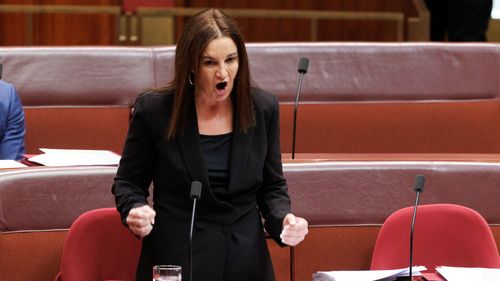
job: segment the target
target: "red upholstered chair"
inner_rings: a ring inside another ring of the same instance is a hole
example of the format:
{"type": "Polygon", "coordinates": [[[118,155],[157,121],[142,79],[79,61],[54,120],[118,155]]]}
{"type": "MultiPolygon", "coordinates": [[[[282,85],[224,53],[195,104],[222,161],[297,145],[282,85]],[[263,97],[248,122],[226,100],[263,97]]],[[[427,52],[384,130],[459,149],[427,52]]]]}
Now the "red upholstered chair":
{"type": "MultiPolygon", "coordinates": [[[[500,268],[500,259],[492,232],[484,218],[476,211],[463,206],[448,204],[433,204],[419,206],[417,211],[414,234],[413,259],[413,265],[425,265],[429,271],[434,271],[435,266],[452,266],[500,268]]],[[[409,266],[409,242],[410,230],[413,207],[407,207],[397,211],[387,218],[382,227],[377,238],[372,258],[371,269],[386,269],[403,268],[409,266]]]]}
{"type": "Polygon", "coordinates": [[[135,273],[138,260],[140,253],[141,241],[137,238],[121,224],[119,213],[113,208],[103,208],[87,212],[78,217],[71,226],[66,238],[63,251],[60,271],[55,281],[92,281],[119,280],[130,281],[135,280],[135,273]]]}

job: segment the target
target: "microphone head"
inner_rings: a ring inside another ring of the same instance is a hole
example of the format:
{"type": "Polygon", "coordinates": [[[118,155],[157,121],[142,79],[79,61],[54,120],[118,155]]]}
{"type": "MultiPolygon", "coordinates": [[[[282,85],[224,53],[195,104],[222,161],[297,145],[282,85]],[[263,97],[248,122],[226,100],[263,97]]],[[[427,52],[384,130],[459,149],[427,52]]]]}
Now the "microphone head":
{"type": "Polygon", "coordinates": [[[193,181],[191,185],[191,189],[190,198],[193,199],[199,199],[201,196],[201,190],[202,186],[201,182],[197,181],[193,181]]]}
{"type": "Polygon", "coordinates": [[[415,182],[415,186],[414,191],[417,192],[423,192],[425,181],[426,180],[425,176],[421,175],[417,175],[416,178],[415,182]]]}
{"type": "Polygon", "coordinates": [[[303,57],[299,59],[298,72],[301,73],[307,73],[309,63],[309,59],[307,58],[303,57]]]}

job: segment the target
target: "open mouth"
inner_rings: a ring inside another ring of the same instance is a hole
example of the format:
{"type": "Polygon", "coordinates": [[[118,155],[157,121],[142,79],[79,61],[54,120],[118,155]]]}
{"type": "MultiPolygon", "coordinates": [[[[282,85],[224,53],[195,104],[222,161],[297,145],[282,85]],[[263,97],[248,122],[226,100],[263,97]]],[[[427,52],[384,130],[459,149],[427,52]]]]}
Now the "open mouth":
{"type": "Polygon", "coordinates": [[[227,87],[227,82],[221,82],[217,84],[216,83],[216,87],[218,90],[222,90],[225,89],[226,85],[227,87]]]}

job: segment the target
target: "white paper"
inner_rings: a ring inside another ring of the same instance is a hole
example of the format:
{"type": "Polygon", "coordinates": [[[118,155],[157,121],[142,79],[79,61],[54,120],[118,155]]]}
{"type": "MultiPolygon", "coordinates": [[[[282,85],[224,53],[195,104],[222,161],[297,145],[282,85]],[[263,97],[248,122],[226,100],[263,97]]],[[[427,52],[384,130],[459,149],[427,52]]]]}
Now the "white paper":
{"type": "Polygon", "coordinates": [[[20,168],[26,167],[28,167],[27,166],[21,163],[14,160],[0,160],[0,169],[20,168]]]}
{"type": "MultiPolygon", "coordinates": [[[[396,280],[397,277],[409,275],[409,268],[401,268],[403,269],[383,270],[371,270],[349,271],[321,271],[313,274],[313,281],[374,281],[376,280],[381,281],[385,281],[396,280]]],[[[419,272],[426,270],[426,266],[413,266],[412,269],[412,276],[419,276],[422,274],[419,272]]]]}
{"type": "Polygon", "coordinates": [[[477,281],[500,281],[500,269],[494,268],[482,268],[460,267],[439,266],[435,269],[440,274],[448,281],[468,281],[472,280],[477,281]]]}
{"type": "Polygon", "coordinates": [[[28,158],[29,161],[38,163],[47,166],[69,166],[92,165],[118,165],[121,157],[115,153],[107,150],[93,150],[71,149],[55,149],[41,148],[39,149],[45,153],[28,158]]]}

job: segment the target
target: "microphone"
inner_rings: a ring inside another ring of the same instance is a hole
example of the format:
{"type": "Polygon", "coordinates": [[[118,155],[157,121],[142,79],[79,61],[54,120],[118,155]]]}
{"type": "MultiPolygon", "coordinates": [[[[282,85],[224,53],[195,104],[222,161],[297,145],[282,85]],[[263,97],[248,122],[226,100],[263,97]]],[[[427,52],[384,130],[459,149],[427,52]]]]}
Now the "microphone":
{"type": "Polygon", "coordinates": [[[419,196],[422,191],[423,193],[423,190],[425,182],[425,176],[421,175],[417,175],[416,177],[414,190],[416,193],[416,200],[414,206],[413,214],[412,218],[410,234],[410,259],[409,276],[409,280],[411,281],[412,279],[413,254],[413,244],[414,226],[415,224],[417,207],[419,202],[419,196]]]}
{"type": "MultiPolygon", "coordinates": [[[[303,80],[303,76],[307,73],[309,62],[308,58],[303,57],[299,59],[298,69],[299,75],[299,79],[294,105],[293,125],[292,144],[292,154],[291,158],[294,159],[295,157],[295,152],[296,130],[296,120],[298,104],[303,80]]],[[[295,281],[295,275],[293,263],[295,265],[294,247],[290,247],[290,276],[291,281],[295,281]]]]}
{"type": "Polygon", "coordinates": [[[0,65],[0,80],[2,77],[3,70],[3,66],[1,63],[0,65]]]}
{"type": "Polygon", "coordinates": [[[192,280],[192,241],[193,231],[194,221],[196,206],[196,202],[201,196],[201,190],[202,186],[201,182],[197,181],[193,181],[191,184],[191,188],[190,197],[193,201],[192,215],[191,220],[190,226],[189,241],[189,246],[190,250],[189,257],[189,269],[190,275],[189,279],[192,280]]]}
{"type": "Polygon", "coordinates": [[[307,72],[309,63],[309,59],[304,57],[301,57],[299,61],[298,69],[299,75],[299,79],[295,100],[294,107],[293,124],[292,155],[292,159],[294,159],[295,151],[296,129],[296,120],[297,110],[299,99],[300,93],[302,86],[303,77],[307,72]]]}

